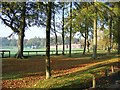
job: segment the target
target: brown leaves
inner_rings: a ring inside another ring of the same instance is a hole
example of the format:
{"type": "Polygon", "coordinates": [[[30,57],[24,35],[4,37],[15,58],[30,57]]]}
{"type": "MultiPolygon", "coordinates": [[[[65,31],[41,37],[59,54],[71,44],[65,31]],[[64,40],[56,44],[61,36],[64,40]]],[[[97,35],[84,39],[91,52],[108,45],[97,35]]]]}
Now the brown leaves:
{"type": "MultiPolygon", "coordinates": [[[[17,79],[10,80],[12,79],[5,80],[1,80],[4,82],[2,84],[3,88],[30,88],[36,84],[39,80],[41,80],[45,79],[45,63],[44,59],[34,58],[28,58],[28,60],[3,60],[3,67],[2,65],[3,73],[3,78],[5,74],[9,74],[8,75],[11,73],[20,74],[20,77],[17,79]]],[[[81,70],[85,70],[83,69],[87,66],[89,66],[91,65],[98,64],[96,63],[101,64],[103,63],[98,63],[98,62],[102,60],[100,60],[96,61],[98,60],[93,60],[86,58],[88,59],[84,58],[86,59],[80,58],[69,58],[61,57],[63,58],[59,57],[52,57],[51,60],[52,76],[54,77],[61,76],[75,72],[81,70]]],[[[110,62],[114,61],[116,60],[112,60],[110,62]]],[[[105,74],[102,72],[101,72],[101,73],[105,74]]],[[[90,67],[86,67],[88,68],[90,67]]]]}

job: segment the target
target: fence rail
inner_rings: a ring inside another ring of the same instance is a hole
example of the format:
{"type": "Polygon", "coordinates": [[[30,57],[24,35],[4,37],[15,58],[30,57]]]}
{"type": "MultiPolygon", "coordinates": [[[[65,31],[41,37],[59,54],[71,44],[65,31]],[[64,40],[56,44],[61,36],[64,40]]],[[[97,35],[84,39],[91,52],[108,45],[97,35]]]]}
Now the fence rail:
{"type": "Polygon", "coordinates": [[[2,58],[5,57],[5,53],[8,53],[8,57],[10,57],[10,50],[0,50],[0,53],[2,58]]]}
{"type": "MultiPolygon", "coordinates": [[[[36,55],[45,55],[46,53],[45,49],[44,51],[23,51],[23,55],[25,56],[36,55]]],[[[0,50],[0,54],[1,56],[0,57],[4,58],[4,56],[5,58],[7,54],[7,57],[14,56],[12,53],[12,56],[10,50],[0,50]]],[[[71,53],[79,53],[83,50],[71,50],[71,53]]],[[[55,55],[56,53],[56,50],[51,50],[50,53],[51,55],[55,55]]],[[[58,54],[62,54],[63,51],[62,50],[58,50],[58,52],[57,50],[58,54]]],[[[64,53],[64,54],[68,54],[69,52],[69,50],[65,50],[64,53]]]]}
{"type": "MultiPolygon", "coordinates": [[[[46,53],[46,51],[23,51],[24,55],[28,55],[29,57],[31,53],[32,56],[33,54],[38,55],[45,55],[46,53]],[[26,54],[26,53],[27,53],[28,54],[26,54]]],[[[71,50],[72,53],[78,53],[82,51],[83,50],[71,50]]],[[[52,55],[56,54],[56,52],[55,50],[51,50],[50,53],[52,55]]],[[[61,50],[56,51],[58,52],[58,54],[62,54],[63,51],[61,50]]],[[[65,54],[69,53],[69,50],[65,50],[64,52],[65,54]]]]}

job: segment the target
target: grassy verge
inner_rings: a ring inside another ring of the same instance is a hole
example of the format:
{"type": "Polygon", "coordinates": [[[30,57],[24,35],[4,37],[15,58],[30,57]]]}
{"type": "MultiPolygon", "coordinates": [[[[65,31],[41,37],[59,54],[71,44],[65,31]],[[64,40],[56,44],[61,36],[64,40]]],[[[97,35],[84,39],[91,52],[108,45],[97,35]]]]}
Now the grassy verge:
{"type": "Polygon", "coordinates": [[[47,80],[40,81],[36,84],[35,84],[33,88],[87,88],[92,86],[92,80],[93,74],[96,78],[100,78],[104,76],[105,74],[105,72],[104,72],[106,69],[110,69],[110,64],[112,64],[116,62],[118,62],[118,60],[116,59],[113,59],[109,60],[106,61],[100,62],[90,65],[86,66],[87,67],[79,68],[76,72],[69,74],[65,75],[61,77],[53,77],[47,80]]]}

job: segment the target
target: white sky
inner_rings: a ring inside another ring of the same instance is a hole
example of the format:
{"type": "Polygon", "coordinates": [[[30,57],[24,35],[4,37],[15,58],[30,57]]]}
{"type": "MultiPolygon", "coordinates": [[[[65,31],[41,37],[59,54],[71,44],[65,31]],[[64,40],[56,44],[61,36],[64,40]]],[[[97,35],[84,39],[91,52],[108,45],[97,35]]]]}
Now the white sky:
{"type": "MultiPolygon", "coordinates": [[[[36,27],[35,25],[34,27],[32,27],[26,30],[25,33],[25,39],[28,39],[36,37],[34,36],[42,38],[44,37],[45,38],[46,37],[45,30],[46,29],[36,27]]],[[[8,37],[13,31],[8,27],[3,24],[0,23],[0,37],[8,37]]],[[[17,34],[16,37],[17,39],[17,34]]]]}
{"type": "MultiPolygon", "coordinates": [[[[45,38],[46,36],[46,32],[45,31],[46,29],[42,27],[32,26],[34,27],[29,27],[25,32],[25,39],[28,39],[36,37],[45,38]]],[[[10,28],[3,23],[2,22],[0,19],[0,37],[7,37],[14,31],[10,30],[12,29],[10,28]]],[[[61,17],[60,19],[61,15],[59,14],[57,15],[56,16],[56,21],[60,21],[61,23],[61,17]],[[60,18],[57,18],[58,17],[60,18]]],[[[15,38],[17,38],[17,35],[15,35],[15,38]]],[[[52,34],[51,36],[53,36],[52,34]]],[[[59,34],[58,33],[58,35],[59,35],[59,34]]]]}

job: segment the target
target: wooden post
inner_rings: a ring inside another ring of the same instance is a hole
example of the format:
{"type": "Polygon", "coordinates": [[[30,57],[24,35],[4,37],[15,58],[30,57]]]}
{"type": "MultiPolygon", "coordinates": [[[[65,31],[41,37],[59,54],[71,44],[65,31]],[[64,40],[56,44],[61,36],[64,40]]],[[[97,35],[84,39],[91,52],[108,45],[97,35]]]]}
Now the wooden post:
{"type": "Polygon", "coordinates": [[[1,56],[2,54],[2,59],[4,56],[4,52],[3,50],[1,56]]]}
{"type": "Polygon", "coordinates": [[[112,73],[114,73],[114,66],[112,64],[111,69],[112,73]]]}
{"type": "Polygon", "coordinates": [[[9,52],[9,58],[10,56],[10,50],[9,52]]]}
{"type": "Polygon", "coordinates": [[[3,50],[2,56],[4,59],[4,52],[3,50]]]}
{"type": "Polygon", "coordinates": [[[92,88],[95,88],[96,86],[95,76],[93,74],[92,86],[92,88]]]}
{"type": "Polygon", "coordinates": [[[108,76],[108,69],[106,69],[105,72],[105,76],[108,76]]]}

